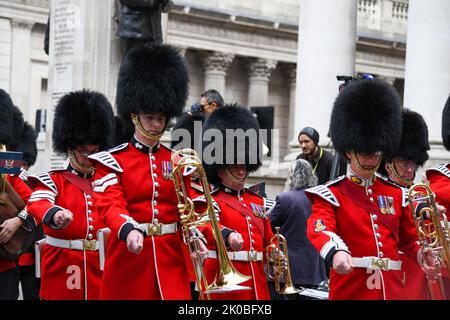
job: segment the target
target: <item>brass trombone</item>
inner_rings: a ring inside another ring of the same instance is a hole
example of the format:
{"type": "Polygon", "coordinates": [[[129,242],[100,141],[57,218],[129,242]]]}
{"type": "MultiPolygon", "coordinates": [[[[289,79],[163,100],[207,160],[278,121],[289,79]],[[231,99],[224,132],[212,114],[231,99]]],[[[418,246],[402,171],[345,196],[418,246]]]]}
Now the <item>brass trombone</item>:
{"type": "Polygon", "coordinates": [[[434,283],[438,283],[440,293],[442,298],[446,300],[445,290],[442,278],[441,267],[443,267],[450,272],[450,246],[449,228],[447,218],[445,214],[439,214],[437,209],[434,195],[430,187],[424,183],[420,183],[412,186],[409,191],[408,195],[408,199],[413,216],[419,241],[422,251],[426,250],[430,250],[436,259],[436,265],[438,272],[435,278],[427,275],[427,281],[431,297],[433,300],[437,299],[433,289],[434,283]]]}
{"type": "Polygon", "coordinates": [[[280,294],[295,294],[302,291],[293,286],[290,270],[287,246],[287,242],[284,236],[279,233],[280,227],[275,227],[276,233],[271,239],[266,249],[266,258],[268,266],[267,271],[269,279],[273,280],[275,285],[275,290],[280,294]],[[284,277],[284,285],[281,289],[281,281],[284,277]]]}
{"type": "Polygon", "coordinates": [[[178,151],[173,154],[171,160],[173,168],[172,172],[172,176],[176,191],[178,203],[178,208],[184,241],[188,247],[191,254],[196,254],[197,258],[193,263],[197,286],[200,293],[201,299],[204,299],[204,292],[209,300],[209,293],[216,293],[251,289],[251,288],[238,285],[252,278],[251,277],[240,274],[234,267],[229,259],[213,205],[210,189],[203,166],[196,152],[191,149],[184,149],[178,151]],[[195,241],[191,244],[190,238],[195,232],[196,227],[210,223],[214,238],[219,268],[214,280],[211,284],[208,284],[202,263],[198,253],[197,243],[195,241]],[[195,173],[200,180],[206,201],[207,207],[203,212],[196,212],[194,203],[187,193],[186,183],[190,183],[190,176],[195,173]]]}

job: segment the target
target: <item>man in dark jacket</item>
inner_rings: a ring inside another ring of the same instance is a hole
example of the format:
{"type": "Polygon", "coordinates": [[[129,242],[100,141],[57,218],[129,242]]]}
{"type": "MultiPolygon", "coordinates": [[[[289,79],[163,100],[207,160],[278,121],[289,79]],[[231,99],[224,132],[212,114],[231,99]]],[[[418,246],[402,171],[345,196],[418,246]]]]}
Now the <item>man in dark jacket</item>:
{"type": "MultiPolygon", "coordinates": [[[[319,146],[319,134],[313,127],[305,127],[300,132],[298,138],[299,143],[302,149],[302,153],[295,159],[303,159],[308,161],[312,167],[314,172],[318,178],[318,185],[323,184],[331,179],[333,164],[335,160],[335,155],[319,146]]],[[[346,174],[346,165],[342,165],[339,172],[336,176],[346,174]]]]}
{"type": "Polygon", "coordinates": [[[169,10],[172,5],[172,0],[120,0],[117,35],[125,40],[125,53],[137,44],[144,42],[161,43],[163,42],[161,21],[161,13],[169,10]]]}
{"type": "MultiPolygon", "coordinates": [[[[311,203],[305,194],[305,189],[316,186],[317,184],[317,178],[314,174],[312,168],[307,161],[300,159],[294,161],[291,166],[287,183],[287,191],[280,194],[276,197],[276,204],[270,213],[270,220],[273,231],[276,227],[280,227],[280,232],[286,239],[288,246],[289,265],[293,283],[296,288],[309,288],[316,289],[320,283],[327,279],[325,263],[308,239],[306,232],[306,222],[312,212],[311,203]]],[[[305,299],[305,297],[298,294],[286,295],[285,299],[305,299]]],[[[273,298],[278,299],[279,295],[272,291],[273,298]]]]}
{"type": "Polygon", "coordinates": [[[222,108],[224,105],[224,101],[222,95],[216,90],[210,89],[201,93],[200,103],[193,104],[190,111],[183,114],[174,126],[172,130],[172,138],[171,147],[177,150],[185,148],[190,148],[199,151],[200,136],[203,123],[208,116],[218,108],[222,108]],[[189,133],[190,136],[185,136],[189,133]]]}

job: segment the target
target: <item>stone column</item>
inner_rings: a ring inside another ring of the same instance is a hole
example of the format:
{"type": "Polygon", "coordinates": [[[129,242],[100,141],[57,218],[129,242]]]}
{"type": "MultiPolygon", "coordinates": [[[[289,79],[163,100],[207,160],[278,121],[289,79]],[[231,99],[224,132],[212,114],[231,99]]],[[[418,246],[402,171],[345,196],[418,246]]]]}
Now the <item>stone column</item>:
{"type": "Polygon", "coordinates": [[[48,157],[46,162],[41,169],[45,170],[64,167],[64,159],[52,153],[52,136],[54,109],[61,96],[68,92],[82,89],[84,88],[99,91],[107,95],[111,103],[114,104],[114,97],[120,51],[114,31],[115,23],[112,18],[114,11],[114,0],[95,1],[89,0],[50,0],[50,44],[49,67],[49,83],[48,87],[50,108],[47,112],[46,148],[48,157]]]}
{"type": "Polygon", "coordinates": [[[289,111],[288,134],[288,141],[292,141],[293,139],[297,137],[297,133],[294,132],[295,128],[294,129],[295,111],[296,86],[296,77],[297,69],[295,64],[283,64],[282,67],[283,72],[286,76],[289,82],[290,89],[289,102],[289,111]]]}
{"type": "Polygon", "coordinates": [[[29,113],[31,112],[29,104],[30,86],[30,80],[29,76],[31,68],[31,31],[34,24],[31,22],[15,19],[11,21],[12,32],[11,51],[11,80],[10,93],[13,101],[21,110],[24,116],[24,119],[32,123],[33,115],[29,113]]]}
{"type": "Polygon", "coordinates": [[[304,126],[312,126],[320,133],[320,145],[326,145],[329,141],[327,134],[329,130],[329,121],[333,103],[338,93],[338,87],[339,83],[336,78],[337,75],[353,75],[355,63],[357,0],[344,0],[340,1],[330,0],[299,0],[299,22],[298,45],[296,104],[295,111],[295,127],[292,141],[290,143],[291,151],[286,160],[292,160],[300,151],[296,135],[304,126]]]}
{"type": "Polygon", "coordinates": [[[268,106],[269,83],[272,72],[276,67],[277,63],[276,61],[272,60],[257,58],[249,61],[248,66],[249,74],[249,78],[248,107],[255,106],[268,106]]]}
{"type": "Polygon", "coordinates": [[[226,80],[227,69],[233,60],[235,55],[219,52],[213,52],[206,52],[202,53],[202,63],[204,67],[205,71],[205,77],[204,90],[213,89],[217,90],[221,95],[225,96],[226,80]]]}
{"type": "Polygon", "coordinates": [[[440,163],[443,159],[448,160],[450,154],[441,147],[442,140],[441,133],[442,110],[450,92],[450,78],[449,74],[450,66],[450,2],[446,0],[423,1],[417,0],[409,0],[406,61],[405,66],[405,86],[404,105],[422,114],[428,125],[429,135],[431,146],[430,159],[440,163]]]}

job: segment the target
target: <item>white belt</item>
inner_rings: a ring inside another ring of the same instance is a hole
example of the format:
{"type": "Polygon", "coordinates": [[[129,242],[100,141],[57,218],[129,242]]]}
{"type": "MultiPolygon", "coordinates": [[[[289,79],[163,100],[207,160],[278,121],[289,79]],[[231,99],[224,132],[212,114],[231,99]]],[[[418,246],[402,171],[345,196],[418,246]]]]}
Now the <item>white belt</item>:
{"type": "Polygon", "coordinates": [[[139,224],[139,227],[140,226],[144,229],[148,236],[161,236],[167,234],[171,234],[176,233],[178,229],[177,224],[176,222],[169,224],[165,224],[157,223],[159,224],[145,223],[139,224]]]}
{"type": "Polygon", "coordinates": [[[385,271],[394,270],[401,270],[402,261],[395,261],[388,258],[369,257],[355,258],[352,257],[352,264],[356,267],[365,268],[371,270],[381,270],[385,271]]]}
{"type": "MultiPolygon", "coordinates": [[[[227,254],[230,260],[239,261],[262,261],[263,259],[263,252],[251,251],[228,251],[227,254]]],[[[216,251],[209,250],[208,253],[208,258],[217,259],[217,256],[216,251]]]]}
{"type": "Polygon", "coordinates": [[[46,244],[56,247],[64,248],[68,249],[77,250],[97,251],[98,249],[98,242],[95,240],[72,240],[58,239],[47,235],[46,238],[46,244]]]}

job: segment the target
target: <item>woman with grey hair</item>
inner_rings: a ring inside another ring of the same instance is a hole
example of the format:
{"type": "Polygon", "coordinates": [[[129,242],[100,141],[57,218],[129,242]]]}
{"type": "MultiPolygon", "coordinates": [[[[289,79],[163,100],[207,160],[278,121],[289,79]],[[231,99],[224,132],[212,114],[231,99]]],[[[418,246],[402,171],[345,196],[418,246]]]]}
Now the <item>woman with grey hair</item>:
{"type": "Polygon", "coordinates": [[[306,160],[298,159],[291,162],[287,180],[286,185],[286,191],[296,190],[297,189],[310,188],[316,186],[318,183],[318,179],[316,175],[315,175],[311,166],[306,160]]]}
{"type": "MultiPolygon", "coordinates": [[[[306,234],[306,222],[312,211],[311,203],[305,194],[305,189],[313,187],[317,185],[317,178],[313,172],[312,168],[308,162],[302,159],[297,159],[291,165],[287,182],[287,191],[280,194],[276,197],[276,204],[270,213],[270,219],[273,230],[277,227],[280,227],[280,232],[286,239],[288,245],[289,263],[292,279],[294,286],[298,288],[311,288],[316,289],[321,282],[327,279],[325,265],[324,261],[309,241],[306,234]]],[[[306,297],[296,294],[284,297],[272,292],[272,299],[306,299],[306,297]]]]}

